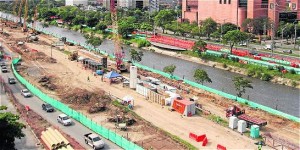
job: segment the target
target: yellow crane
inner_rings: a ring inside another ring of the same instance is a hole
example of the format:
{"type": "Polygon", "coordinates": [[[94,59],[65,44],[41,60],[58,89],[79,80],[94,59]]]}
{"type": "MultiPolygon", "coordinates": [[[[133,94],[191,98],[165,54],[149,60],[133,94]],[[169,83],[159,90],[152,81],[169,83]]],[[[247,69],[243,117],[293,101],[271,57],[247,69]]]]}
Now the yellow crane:
{"type": "Polygon", "coordinates": [[[26,0],[21,0],[20,4],[19,5],[18,16],[19,20],[19,24],[22,24],[22,20],[21,16],[23,5],[23,4],[25,1],[26,0]]]}

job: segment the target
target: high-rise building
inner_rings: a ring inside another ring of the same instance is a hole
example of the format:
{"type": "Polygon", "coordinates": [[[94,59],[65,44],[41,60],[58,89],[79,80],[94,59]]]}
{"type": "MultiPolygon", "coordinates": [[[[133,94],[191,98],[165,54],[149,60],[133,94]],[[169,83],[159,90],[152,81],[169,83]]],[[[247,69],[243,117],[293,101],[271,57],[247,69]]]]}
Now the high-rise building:
{"type": "Polygon", "coordinates": [[[76,6],[80,5],[87,6],[88,4],[88,0],[66,0],[65,3],[66,6],[75,6],[76,4],[76,6]]]}
{"type": "Polygon", "coordinates": [[[244,20],[248,18],[269,17],[273,22],[275,18],[275,27],[279,25],[279,21],[287,21],[292,22],[300,18],[300,0],[182,0],[182,19],[188,20],[191,22],[195,21],[198,23],[210,17],[219,23],[229,22],[241,26],[244,20]]]}

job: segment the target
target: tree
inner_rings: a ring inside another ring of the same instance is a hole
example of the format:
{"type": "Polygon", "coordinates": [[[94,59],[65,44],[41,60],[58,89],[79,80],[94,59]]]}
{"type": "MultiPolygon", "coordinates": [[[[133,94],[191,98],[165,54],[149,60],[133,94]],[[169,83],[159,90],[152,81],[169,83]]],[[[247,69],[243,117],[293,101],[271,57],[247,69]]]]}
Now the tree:
{"type": "Polygon", "coordinates": [[[195,76],[193,76],[197,83],[199,83],[204,84],[202,83],[206,82],[212,83],[212,81],[209,77],[206,71],[200,69],[196,69],[198,70],[195,70],[194,75],[195,76]]]}
{"type": "Polygon", "coordinates": [[[176,68],[176,66],[174,65],[170,65],[168,66],[167,66],[163,68],[163,72],[168,73],[171,75],[172,78],[174,72],[176,68]]]}
{"type": "Polygon", "coordinates": [[[131,49],[130,52],[131,61],[133,62],[137,61],[135,62],[140,62],[142,60],[143,52],[142,51],[138,51],[134,49],[131,49]]]}
{"type": "Polygon", "coordinates": [[[15,138],[19,138],[19,139],[25,136],[25,135],[22,131],[23,128],[25,128],[25,125],[19,122],[18,123],[19,117],[18,115],[15,115],[9,112],[2,112],[2,111],[7,109],[7,107],[5,106],[0,106],[0,140],[0,149],[14,149],[15,143],[14,145],[15,138]]]}
{"type": "Polygon", "coordinates": [[[141,30],[144,31],[152,31],[153,30],[153,26],[151,24],[147,23],[142,23],[140,27],[141,30]]]}
{"type": "Polygon", "coordinates": [[[230,23],[226,23],[222,25],[222,31],[221,30],[221,28],[219,28],[220,34],[222,32],[222,33],[223,35],[227,33],[229,31],[236,30],[237,28],[238,27],[234,24],[230,23]]]}
{"type": "Polygon", "coordinates": [[[169,24],[173,21],[174,21],[176,17],[176,12],[175,14],[174,10],[171,10],[166,9],[159,11],[159,13],[155,16],[154,20],[155,24],[156,25],[162,28],[164,34],[165,27],[168,23],[169,24]]]}
{"type": "Polygon", "coordinates": [[[96,26],[96,30],[100,30],[103,31],[108,28],[107,27],[107,26],[104,21],[102,21],[98,22],[98,24],[96,26]]]}
{"type": "Polygon", "coordinates": [[[122,35],[123,38],[127,38],[129,33],[130,35],[134,30],[135,29],[134,26],[135,18],[133,17],[127,17],[123,19],[118,22],[118,32],[121,36],[122,35]]]}
{"type": "Polygon", "coordinates": [[[86,43],[91,45],[95,48],[98,46],[100,46],[102,42],[102,39],[99,37],[94,36],[94,33],[89,34],[91,35],[87,34],[85,35],[86,41],[86,43]]]}
{"type": "Polygon", "coordinates": [[[232,30],[234,31],[230,31],[226,33],[223,37],[223,43],[225,44],[229,44],[230,46],[230,52],[232,55],[232,50],[234,45],[239,43],[248,39],[248,35],[244,32],[242,32],[238,30],[232,30]]]}
{"type": "Polygon", "coordinates": [[[207,35],[208,38],[210,38],[210,34],[217,30],[217,24],[212,18],[209,18],[205,19],[202,23],[201,21],[201,25],[202,29],[201,27],[203,33],[207,35]]]}
{"type": "Polygon", "coordinates": [[[202,52],[205,52],[207,50],[206,45],[207,47],[207,43],[200,39],[196,42],[195,42],[193,47],[192,48],[192,49],[195,53],[196,51],[199,57],[200,57],[202,52]]]}
{"type": "Polygon", "coordinates": [[[234,85],[237,92],[237,96],[240,97],[242,97],[242,94],[246,92],[246,88],[250,88],[253,89],[253,86],[251,85],[251,81],[248,80],[243,78],[244,77],[237,76],[232,80],[234,83],[234,85]]]}

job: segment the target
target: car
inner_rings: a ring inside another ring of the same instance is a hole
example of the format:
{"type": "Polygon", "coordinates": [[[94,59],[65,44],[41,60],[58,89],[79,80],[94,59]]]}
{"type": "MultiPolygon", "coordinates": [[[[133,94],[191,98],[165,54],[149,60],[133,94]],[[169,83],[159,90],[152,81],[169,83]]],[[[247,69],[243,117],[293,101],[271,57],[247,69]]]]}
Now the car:
{"type": "Polygon", "coordinates": [[[1,62],[0,65],[1,67],[6,66],[5,62],[1,62]]]}
{"type": "Polygon", "coordinates": [[[11,84],[15,84],[16,82],[14,78],[10,77],[8,79],[8,83],[11,84]]]}
{"type": "Polygon", "coordinates": [[[103,140],[96,134],[90,133],[88,133],[84,135],[85,143],[91,146],[94,150],[101,149],[105,147],[105,144],[103,140]]]}
{"type": "Polygon", "coordinates": [[[8,71],[7,67],[6,66],[2,66],[1,70],[3,74],[4,73],[7,73],[8,71]]]}
{"type": "Polygon", "coordinates": [[[284,53],[292,54],[292,50],[283,50],[283,54],[284,53]]]}
{"type": "Polygon", "coordinates": [[[68,116],[64,114],[60,114],[57,118],[58,123],[60,123],[65,126],[72,125],[72,121],[68,116]]]}
{"type": "Polygon", "coordinates": [[[47,103],[43,104],[42,105],[42,109],[46,111],[47,112],[54,112],[54,108],[49,104],[45,104],[47,103]]]}
{"type": "Polygon", "coordinates": [[[26,98],[27,97],[31,97],[32,95],[29,91],[28,89],[22,89],[21,91],[21,95],[25,97],[26,98]]]}

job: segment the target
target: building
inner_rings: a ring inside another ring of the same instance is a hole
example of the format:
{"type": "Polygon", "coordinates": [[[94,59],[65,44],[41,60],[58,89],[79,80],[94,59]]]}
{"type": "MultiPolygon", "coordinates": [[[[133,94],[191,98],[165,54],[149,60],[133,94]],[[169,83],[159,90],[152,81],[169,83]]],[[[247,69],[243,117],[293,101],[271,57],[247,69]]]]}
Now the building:
{"type": "Polygon", "coordinates": [[[65,2],[65,6],[76,6],[80,5],[87,6],[88,4],[88,0],[66,0],[65,2]]]}
{"type": "MultiPolygon", "coordinates": [[[[148,7],[153,10],[157,9],[158,7],[157,5],[159,4],[159,0],[115,0],[115,6],[125,8],[138,8],[143,9],[144,7],[148,7]]],[[[110,8],[110,1],[112,0],[103,0],[103,6],[108,9],[110,8]]]]}
{"type": "Polygon", "coordinates": [[[275,26],[278,26],[279,21],[287,21],[292,22],[296,20],[296,19],[300,20],[300,0],[186,0],[182,0],[182,18],[191,22],[195,21],[199,23],[203,20],[210,17],[219,23],[229,22],[241,26],[244,20],[248,18],[268,17],[273,21],[275,17],[275,26]],[[276,5],[274,10],[274,1],[276,5]]]}

